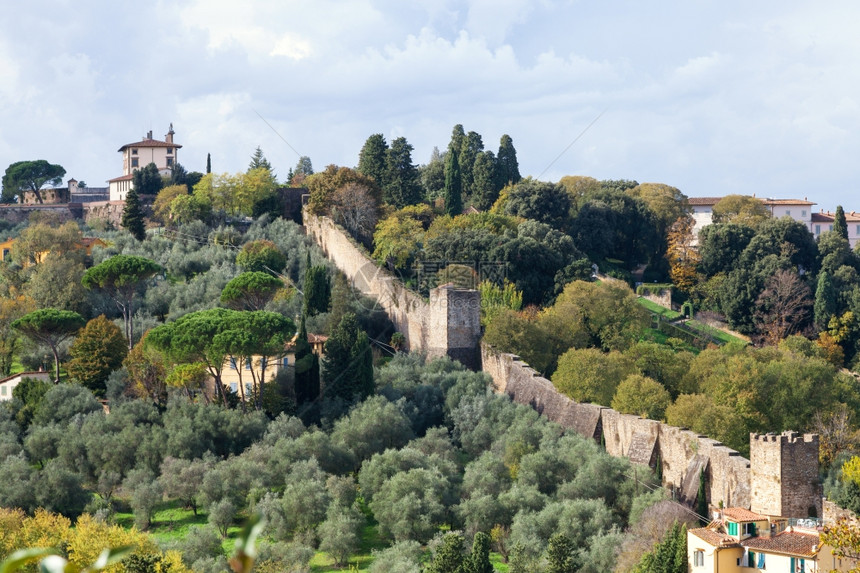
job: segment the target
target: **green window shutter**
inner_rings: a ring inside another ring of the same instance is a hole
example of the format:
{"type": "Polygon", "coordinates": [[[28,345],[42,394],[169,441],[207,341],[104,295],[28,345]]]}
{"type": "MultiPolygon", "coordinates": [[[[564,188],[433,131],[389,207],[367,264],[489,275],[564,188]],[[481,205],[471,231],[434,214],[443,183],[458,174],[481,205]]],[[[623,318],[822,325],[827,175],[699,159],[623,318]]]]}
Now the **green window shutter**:
{"type": "Polygon", "coordinates": [[[728,522],[728,531],[729,535],[737,535],[738,533],[738,524],[734,522],[728,522]]]}
{"type": "Polygon", "coordinates": [[[753,536],[757,535],[756,534],[756,525],[755,523],[751,523],[750,526],[750,534],[753,536]]]}

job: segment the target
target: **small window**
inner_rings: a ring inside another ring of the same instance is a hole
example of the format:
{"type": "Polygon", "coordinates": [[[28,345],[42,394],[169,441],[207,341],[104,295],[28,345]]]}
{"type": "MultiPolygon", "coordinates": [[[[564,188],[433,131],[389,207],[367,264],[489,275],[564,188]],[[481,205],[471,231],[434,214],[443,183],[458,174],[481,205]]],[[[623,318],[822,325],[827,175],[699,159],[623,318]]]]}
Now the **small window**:
{"type": "Polygon", "coordinates": [[[7,395],[7,388],[4,384],[3,386],[0,386],[0,395],[5,396],[7,395]]]}
{"type": "Polygon", "coordinates": [[[805,218],[807,214],[806,210],[802,210],[801,213],[801,217],[805,218]]]}
{"type": "Polygon", "coordinates": [[[133,148],[131,152],[132,155],[137,155],[138,153],[138,149],[134,148],[133,148]]]}
{"type": "Polygon", "coordinates": [[[230,368],[234,370],[237,370],[237,366],[236,359],[232,357],[230,359],[230,368]]]}
{"type": "MultiPolygon", "coordinates": [[[[755,565],[756,567],[760,569],[765,569],[766,567],[765,553],[758,553],[757,556],[757,561],[755,565]]],[[[751,555],[753,555],[752,552],[751,555]]]]}
{"type": "Polygon", "coordinates": [[[135,168],[139,167],[139,162],[138,158],[134,157],[136,158],[132,158],[131,163],[132,167],[135,168]]]}
{"type": "Polygon", "coordinates": [[[743,534],[746,535],[755,535],[756,533],[756,525],[753,521],[748,523],[744,523],[743,526],[743,534]]]}
{"type": "Polygon", "coordinates": [[[695,550],[693,557],[693,565],[698,567],[700,566],[704,566],[704,550],[695,550]]]}
{"type": "Polygon", "coordinates": [[[831,231],[833,230],[833,226],[831,223],[828,227],[828,230],[831,231]]]}
{"type": "Polygon", "coordinates": [[[244,361],[245,363],[245,369],[247,370],[251,370],[252,368],[252,363],[250,359],[244,361]]]}
{"type": "Polygon", "coordinates": [[[230,389],[232,393],[236,393],[238,390],[238,383],[236,382],[231,382],[230,385],[230,389]]]}
{"type": "Polygon", "coordinates": [[[860,236],[860,225],[856,225],[856,234],[860,236]]]}
{"type": "Polygon", "coordinates": [[[173,165],[173,159],[172,157],[168,157],[167,159],[166,157],[166,163],[168,167],[172,167],[173,165]]]}
{"type": "Polygon", "coordinates": [[[282,360],[282,366],[284,367],[288,367],[289,365],[289,361],[288,357],[284,357],[282,360]]]}
{"type": "Polygon", "coordinates": [[[791,216],[791,210],[786,210],[784,215],[791,216]]]}
{"type": "Polygon", "coordinates": [[[168,156],[173,154],[173,148],[169,147],[168,147],[166,152],[168,156]]]}
{"type": "Polygon", "coordinates": [[[821,231],[821,226],[819,225],[815,225],[815,233],[816,235],[820,235],[821,231]]]}
{"type": "Polygon", "coordinates": [[[738,524],[735,522],[728,522],[727,526],[728,532],[728,534],[734,536],[738,535],[738,524]]]}

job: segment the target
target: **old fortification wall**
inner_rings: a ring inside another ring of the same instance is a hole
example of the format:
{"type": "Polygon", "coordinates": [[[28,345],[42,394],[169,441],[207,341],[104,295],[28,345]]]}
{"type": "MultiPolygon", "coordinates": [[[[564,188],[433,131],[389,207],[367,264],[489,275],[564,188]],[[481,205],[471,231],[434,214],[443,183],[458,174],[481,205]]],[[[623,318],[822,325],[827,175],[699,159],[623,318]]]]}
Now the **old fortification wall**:
{"type": "Polygon", "coordinates": [[[497,391],[507,393],[516,402],[532,406],[550,419],[582,435],[602,439],[608,453],[615,456],[628,457],[634,462],[653,466],[661,465],[664,485],[676,491],[680,498],[693,502],[698,489],[699,472],[704,469],[707,477],[709,502],[715,505],[750,507],[750,462],[735,451],[716,441],[687,430],[658,422],[620,413],[602,406],[578,403],[557,392],[551,382],[540,375],[515,355],[497,352],[482,343],[482,362],[484,371],[491,375],[497,391]]]}
{"type": "Polygon", "coordinates": [[[432,289],[428,300],[409,290],[392,274],[375,263],[358,244],[334,223],[330,218],[312,215],[306,210],[304,214],[304,223],[306,231],[334,264],[351,280],[354,287],[363,293],[376,299],[399,331],[405,336],[407,350],[423,352],[430,356],[449,356],[460,361],[470,368],[476,369],[480,367],[480,299],[477,291],[444,286],[432,289]]]}

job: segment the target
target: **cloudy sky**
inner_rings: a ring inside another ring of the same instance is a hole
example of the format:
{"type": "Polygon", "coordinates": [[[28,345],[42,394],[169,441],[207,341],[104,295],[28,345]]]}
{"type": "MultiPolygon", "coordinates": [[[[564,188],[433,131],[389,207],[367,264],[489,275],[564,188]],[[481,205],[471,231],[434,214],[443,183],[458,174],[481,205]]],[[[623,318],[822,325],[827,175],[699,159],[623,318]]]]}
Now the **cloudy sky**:
{"type": "Polygon", "coordinates": [[[860,155],[860,33],[860,2],[747,1],[604,2],[537,0],[360,0],[340,3],[327,0],[180,0],[131,3],[93,0],[31,0],[6,7],[0,23],[0,171],[16,160],[45,159],[65,166],[68,175],[96,187],[121,173],[119,146],[139,140],[149,130],[162,139],[172,121],[182,149],[178,159],[189,170],[204,171],[207,152],[211,153],[214,172],[242,171],[259,144],[281,177],[305,154],[318,170],[331,163],[354,167],[364,140],[373,133],[406,138],[414,146],[413,161],[425,164],[435,145],[444,150],[455,123],[481,134],[486,147],[495,151],[503,133],[512,136],[523,174],[554,181],[567,174],[673,184],[691,197],[735,193],[811,199],[827,210],[838,204],[860,212],[857,171],[860,155]]]}

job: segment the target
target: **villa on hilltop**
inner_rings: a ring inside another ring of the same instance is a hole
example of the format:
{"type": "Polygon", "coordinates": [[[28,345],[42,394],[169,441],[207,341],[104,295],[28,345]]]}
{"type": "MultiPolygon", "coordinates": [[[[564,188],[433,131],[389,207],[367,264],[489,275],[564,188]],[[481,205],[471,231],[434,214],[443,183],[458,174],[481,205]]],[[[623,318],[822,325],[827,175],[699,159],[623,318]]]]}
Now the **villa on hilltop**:
{"type": "Polygon", "coordinates": [[[111,201],[124,201],[128,192],[133,186],[133,172],[151,163],[155,164],[161,175],[169,175],[172,169],[178,162],[178,149],[183,146],[174,142],[174,132],[172,122],[164,141],[153,139],[151,129],[142,140],[124,145],[117,150],[123,154],[123,175],[109,180],[109,197],[111,201]]]}

